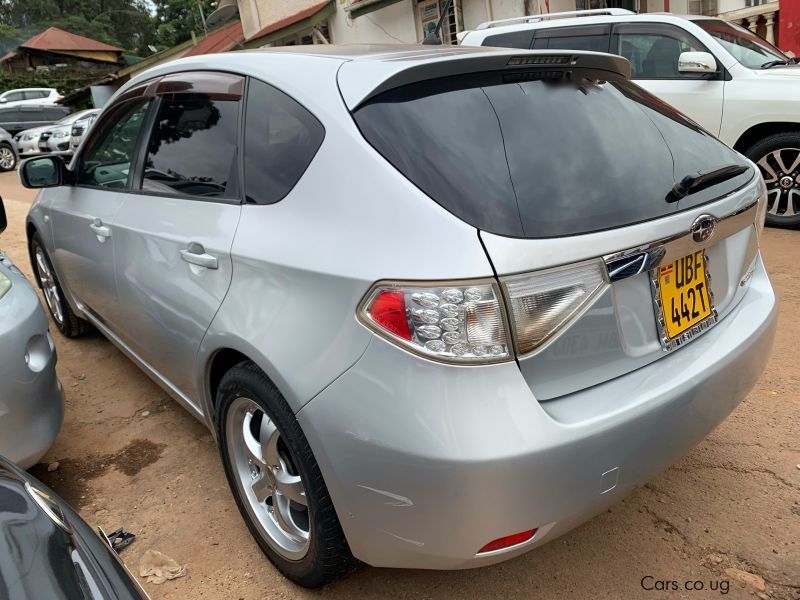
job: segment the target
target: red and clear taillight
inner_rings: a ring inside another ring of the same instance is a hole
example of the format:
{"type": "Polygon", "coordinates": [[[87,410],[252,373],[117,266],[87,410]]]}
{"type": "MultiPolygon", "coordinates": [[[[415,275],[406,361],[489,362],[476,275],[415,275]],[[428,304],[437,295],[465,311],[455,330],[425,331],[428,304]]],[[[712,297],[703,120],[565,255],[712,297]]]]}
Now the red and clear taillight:
{"type": "Polygon", "coordinates": [[[512,360],[504,310],[497,284],[485,281],[426,284],[415,282],[380,282],[373,287],[362,302],[358,312],[360,320],[382,336],[414,353],[439,361],[462,364],[484,364],[512,360]]]}

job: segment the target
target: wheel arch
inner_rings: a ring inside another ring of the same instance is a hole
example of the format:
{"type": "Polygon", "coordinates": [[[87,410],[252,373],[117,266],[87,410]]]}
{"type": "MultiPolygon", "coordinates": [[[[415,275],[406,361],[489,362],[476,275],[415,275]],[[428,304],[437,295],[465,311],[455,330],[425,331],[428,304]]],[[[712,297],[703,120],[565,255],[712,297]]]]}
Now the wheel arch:
{"type": "Polygon", "coordinates": [[[222,378],[230,369],[244,361],[251,361],[255,363],[248,355],[235,349],[227,347],[223,347],[215,351],[210,357],[206,366],[205,385],[208,405],[210,409],[209,416],[212,422],[215,416],[217,402],[216,397],[220,382],[222,378]]]}
{"type": "Polygon", "coordinates": [[[757,142],[770,136],[781,133],[800,133],[800,123],[796,122],[768,122],[764,123],[760,123],[751,127],[742,133],[734,145],[733,148],[739,152],[744,153],[757,142]]]}

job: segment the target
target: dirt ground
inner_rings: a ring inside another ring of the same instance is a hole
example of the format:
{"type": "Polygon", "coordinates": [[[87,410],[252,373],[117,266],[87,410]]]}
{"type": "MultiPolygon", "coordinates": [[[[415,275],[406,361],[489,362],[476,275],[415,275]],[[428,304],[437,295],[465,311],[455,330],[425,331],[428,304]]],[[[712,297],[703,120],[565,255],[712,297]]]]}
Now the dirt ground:
{"type": "MultiPolygon", "coordinates": [[[[142,584],[153,599],[356,598],[710,598],[714,597],[800,599],[800,367],[798,359],[800,284],[800,232],[768,230],[762,251],[781,301],[778,335],[767,370],[746,400],[711,436],[665,472],[594,520],[545,546],[509,562],[477,570],[453,572],[410,571],[367,568],[318,592],[305,591],[285,581],[262,555],[246,529],[229,492],[211,434],[97,333],[73,341],[54,333],[59,354],[58,373],[66,389],[66,421],[54,446],[33,472],[75,506],[87,521],[110,531],[122,526],[138,535],[136,541],[121,554],[133,573],[146,549],[158,549],[187,566],[187,576],[161,585],[142,584]],[[676,581],[677,591],[659,591],[659,581],[676,581]],[[58,469],[49,473],[45,465],[58,461],[58,469]]],[[[25,246],[24,217],[34,194],[19,187],[15,173],[0,174],[0,190],[10,219],[0,245],[32,280],[25,246]]]]}

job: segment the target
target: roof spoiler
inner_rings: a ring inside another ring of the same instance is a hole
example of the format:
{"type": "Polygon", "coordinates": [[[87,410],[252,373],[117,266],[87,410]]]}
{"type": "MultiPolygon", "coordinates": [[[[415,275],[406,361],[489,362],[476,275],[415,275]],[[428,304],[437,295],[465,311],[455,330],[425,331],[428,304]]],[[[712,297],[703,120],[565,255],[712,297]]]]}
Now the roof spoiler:
{"type": "Polygon", "coordinates": [[[596,15],[619,16],[632,15],[636,13],[626,9],[612,8],[606,9],[594,9],[570,11],[525,16],[491,21],[482,23],[477,26],[475,30],[484,30],[492,27],[517,24],[522,23],[533,23],[556,19],[596,15]]]}
{"type": "Polygon", "coordinates": [[[434,55],[414,55],[389,61],[377,60],[357,60],[344,63],[338,72],[338,82],[343,99],[350,110],[354,110],[372,97],[391,89],[425,80],[489,71],[514,71],[522,69],[587,69],[605,71],[630,80],[630,63],[623,57],[604,53],[549,50],[520,50],[478,47],[474,48],[452,47],[434,55]]]}

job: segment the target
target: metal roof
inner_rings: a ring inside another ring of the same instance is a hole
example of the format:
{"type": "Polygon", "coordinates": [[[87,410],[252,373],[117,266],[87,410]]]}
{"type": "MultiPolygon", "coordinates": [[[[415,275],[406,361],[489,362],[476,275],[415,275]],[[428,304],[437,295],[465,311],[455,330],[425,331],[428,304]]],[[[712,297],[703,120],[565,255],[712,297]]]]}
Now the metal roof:
{"type": "Polygon", "coordinates": [[[123,52],[122,49],[82,36],[70,33],[55,27],[51,27],[34,36],[20,45],[21,48],[35,49],[46,51],[86,51],[109,52],[123,52]]]}

